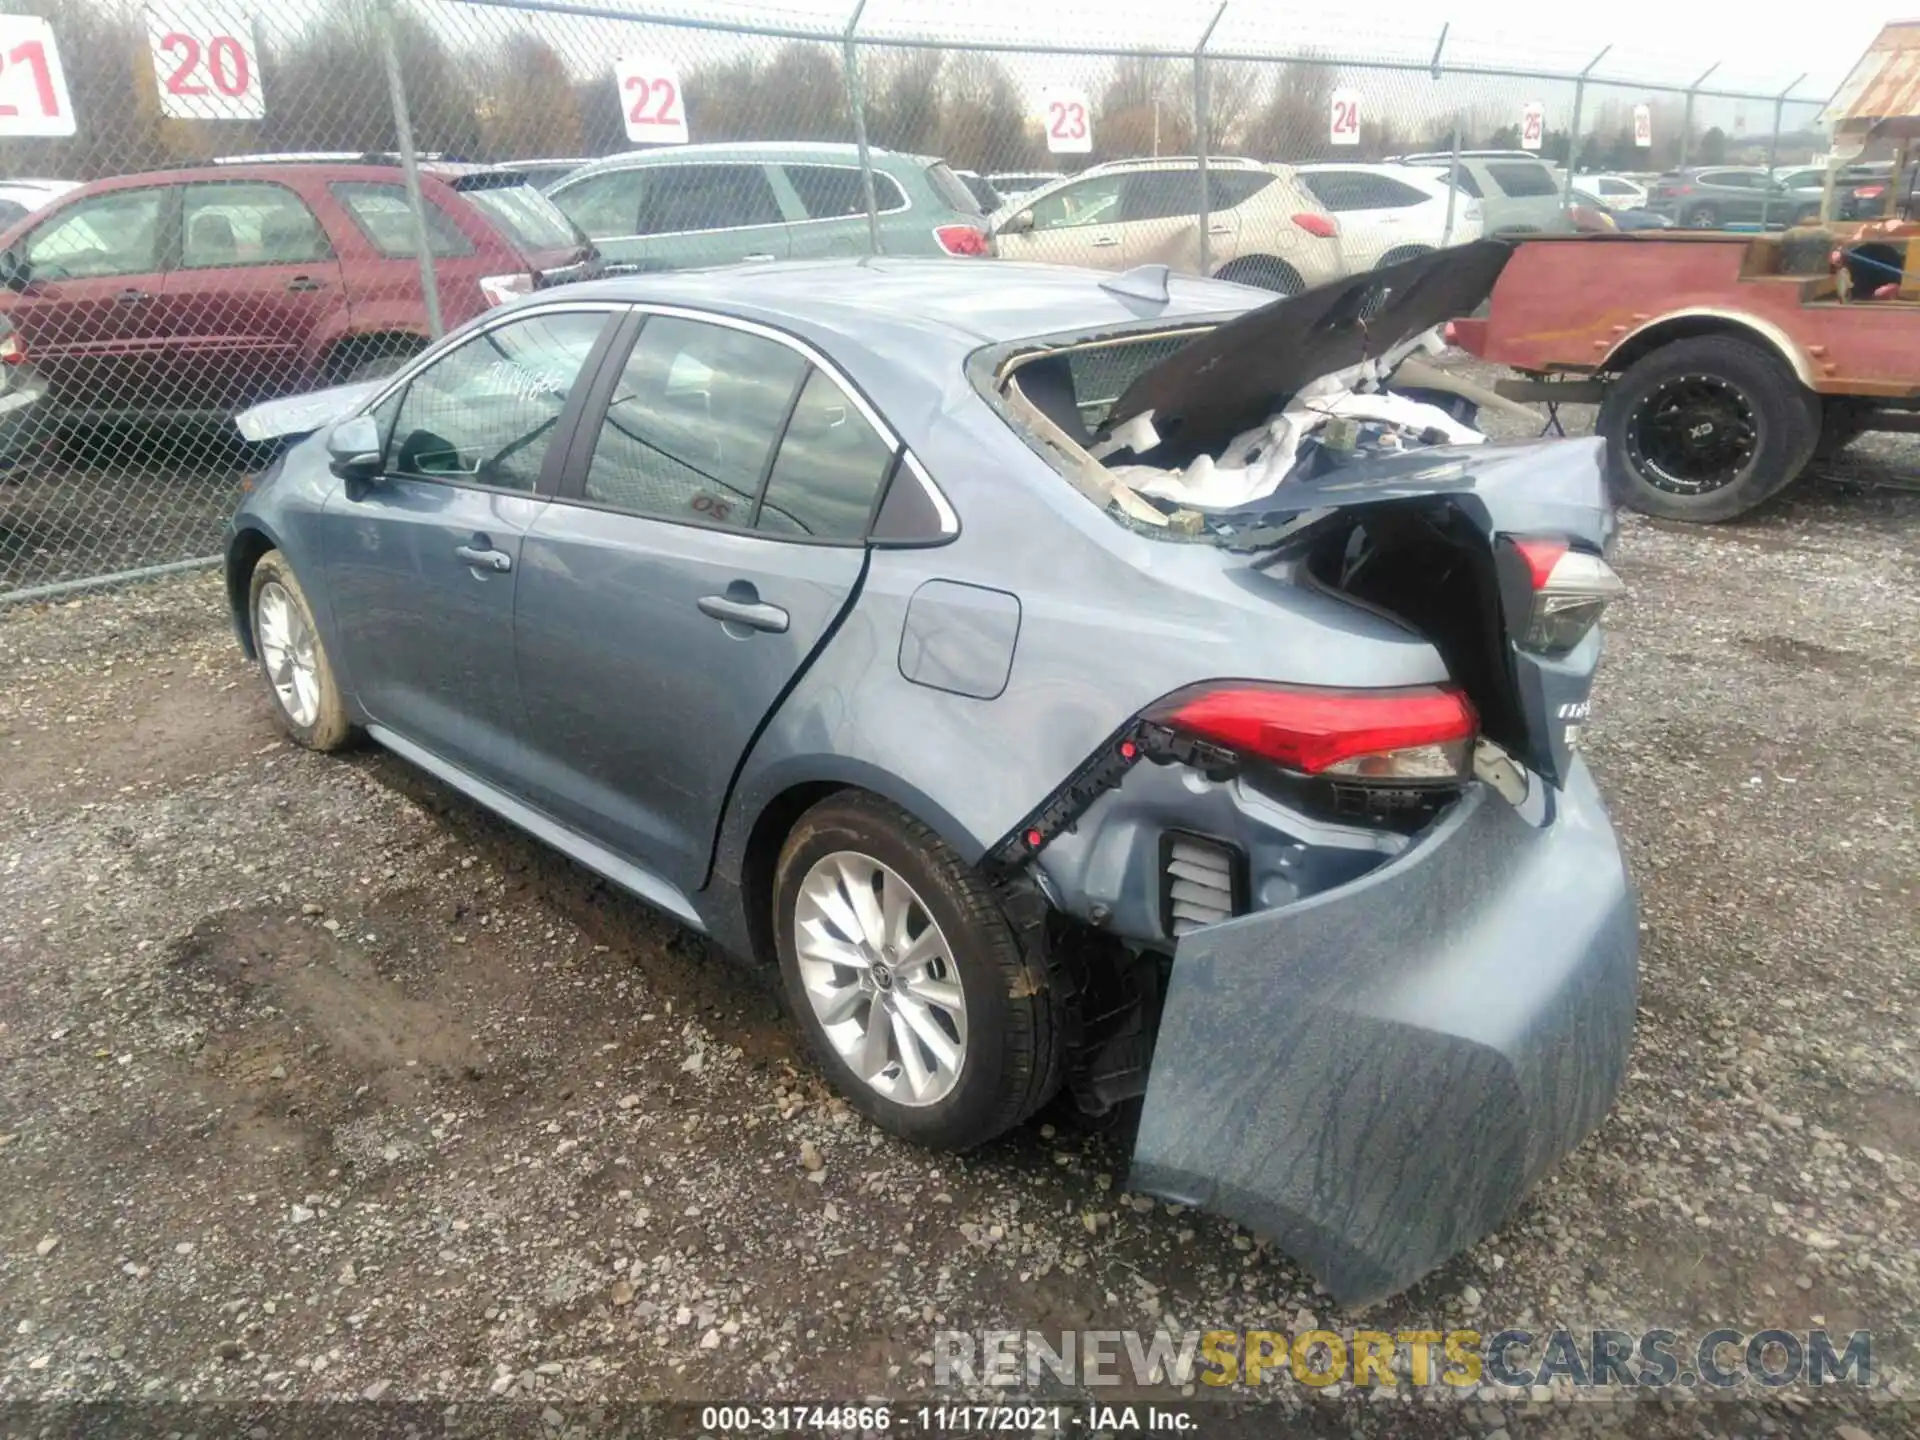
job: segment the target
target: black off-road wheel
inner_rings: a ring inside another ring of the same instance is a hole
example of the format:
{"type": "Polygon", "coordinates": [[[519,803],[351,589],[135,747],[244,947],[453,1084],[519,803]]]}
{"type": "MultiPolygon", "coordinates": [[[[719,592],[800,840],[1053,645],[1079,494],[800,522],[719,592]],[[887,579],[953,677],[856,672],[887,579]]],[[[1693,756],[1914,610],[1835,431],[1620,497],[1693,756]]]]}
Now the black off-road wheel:
{"type": "Polygon", "coordinates": [[[797,821],[778,857],[773,887],[774,931],[788,1001],[820,1066],[852,1105],[888,1132],[935,1149],[964,1150],[991,1140],[1027,1118],[1058,1090],[1063,1074],[1065,1000],[1042,957],[1023,947],[990,885],[929,828],[875,796],[845,791],[820,802],[797,821]]]}
{"type": "Polygon", "coordinates": [[[1798,476],[1820,440],[1820,399],[1801,385],[1782,359],[1750,342],[1722,335],[1674,341],[1643,356],[1608,390],[1598,421],[1606,446],[1609,478],[1620,503],[1658,517],[1708,523],[1731,519],[1770,498],[1798,476]]]}
{"type": "Polygon", "coordinates": [[[249,614],[254,646],[277,722],[290,738],[308,748],[323,752],[341,749],[353,740],[355,733],[311,609],[293,569],[278,550],[272,550],[260,557],[251,576],[249,614]]]}

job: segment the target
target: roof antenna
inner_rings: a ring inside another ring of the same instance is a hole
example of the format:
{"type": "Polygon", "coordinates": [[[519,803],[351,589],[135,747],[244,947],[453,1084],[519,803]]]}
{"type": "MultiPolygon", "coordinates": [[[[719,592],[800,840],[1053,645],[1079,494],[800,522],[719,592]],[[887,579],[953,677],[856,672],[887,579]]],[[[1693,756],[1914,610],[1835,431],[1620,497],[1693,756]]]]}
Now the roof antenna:
{"type": "Polygon", "coordinates": [[[1170,267],[1165,264],[1146,264],[1129,270],[1110,279],[1101,281],[1099,288],[1115,295],[1164,305],[1170,301],[1168,282],[1170,267]]]}

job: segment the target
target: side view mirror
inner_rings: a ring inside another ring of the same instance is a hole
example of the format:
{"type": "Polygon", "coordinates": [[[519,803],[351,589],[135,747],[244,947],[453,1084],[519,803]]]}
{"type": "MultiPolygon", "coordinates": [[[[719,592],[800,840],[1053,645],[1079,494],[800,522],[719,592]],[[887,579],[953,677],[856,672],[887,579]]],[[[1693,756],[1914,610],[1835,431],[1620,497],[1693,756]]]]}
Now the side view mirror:
{"type": "Polygon", "coordinates": [[[382,469],[382,447],[377,424],[371,416],[361,415],[342,421],[330,431],[326,443],[332,472],[341,479],[372,480],[379,476],[382,469]]]}
{"type": "Polygon", "coordinates": [[[30,279],[30,266],[24,254],[16,250],[0,251],[0,284],[15,291],[25,291],[30,279]]]}
{"type": "Polygon", "coordinates": [[[1034,227],[1034,217],[1031,209],[1018,211],[999,226],[999,234],[1018,234],[1030,232],[1034,227]]]}

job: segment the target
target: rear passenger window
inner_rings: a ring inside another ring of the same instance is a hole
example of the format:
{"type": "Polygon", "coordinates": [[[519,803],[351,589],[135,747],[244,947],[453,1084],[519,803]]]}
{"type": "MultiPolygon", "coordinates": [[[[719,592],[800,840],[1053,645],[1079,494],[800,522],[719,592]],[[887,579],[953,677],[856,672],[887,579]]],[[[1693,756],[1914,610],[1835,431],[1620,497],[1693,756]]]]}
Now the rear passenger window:
{"type": "Polygon", "coordinates": [[[640,212],[640,234],[664,234],[781,224],[784,217],[762,166],[755,164],[712,164],[650,166],[640,212]]]}
{"type": "Polygon", "coordinates": [[[764,532],[857,543],[866,536],[869,519],[893,459],[893,447],[880,437],[831,377],[816,369],[808,378],[782,440],[755,526],[764,532]]]}
{"type": "MultiPolygon", "coordinates": [[[[333,194],[340,201],[370,244],[385,258],[416,258],[418,254],[413,215],[402,186],[375,182],[337,182],[329,186],[333,194]]],[[[430,252],[435,258],[455,258],[473,255],[473,244],[431,198],[425,206],[430,252]]]]}
{"type": "Polygon", "coordinates": [[[208,182],[184,186],[182,266],[189,269],[254,265],[301,264],[332,259],[331,249],[317,219],[298,195],[280,184],[263,182],[208,182]]]}
{"type": "Polygon", "coordinates": [[[1209,206],[1213,209],[1230,209],[1243,203],[1272,183],[1277,178],[1273,174],[1254,171],[1210,171],[1208,179],[1209,206]]]}
{"type": "Polygon", "coordinates": [[[779,437],[808,364],[786,345],[730,328],[657,315],[647,320],[626,362],[597,440],[583,490],[586,499],[667,520],[748,528],[779,437]]]}
{"type": "Polygon", "coordinates": [[[1519,198],[1556,195],[1559,188],[1553,174],[1542,164],[1534,162],[1497,161],[1488,163],[1487,170],[1493,180],[1508,197],[1519,198]]]}
{"type": "MultiPolygon", "coordinates": [[[[787,164],[783,168],[809,219],[863,216],[866,208],[864,190],[858,169],[836,166],[787,164]]],[[[874,177],[876,210],[883,212],[907,208],[905,196],[891,177],[876,171],[874,177]]]]}
{"type": "Polygon", "coordinates": [[[638,233],[640,200],[644,176],[639,168],[613,171],[585,178],[551,196],[555,203],[585,234],[594,239],[626,237],[638,233]]]}

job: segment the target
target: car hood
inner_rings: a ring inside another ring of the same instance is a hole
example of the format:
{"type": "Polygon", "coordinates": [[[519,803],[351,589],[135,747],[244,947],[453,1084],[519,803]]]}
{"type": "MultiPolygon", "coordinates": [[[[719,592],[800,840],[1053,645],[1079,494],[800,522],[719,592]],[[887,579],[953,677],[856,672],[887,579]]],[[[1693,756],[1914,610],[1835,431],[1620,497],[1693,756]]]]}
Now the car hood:
{"type": "Polygon", "coordinates": [[[235,415],[235,425],[244,440],[257,443],[312,433],[348,415],[380,390],[388,382],[383,378],[342,385],[259,403],[235,415]]]}
{"type": "Polygon", "coordinates": [[[1111,431],[1132,418],[1151,412],[1154,428],[1163,438],[1177,435],[1183,448],[1206,450],[1261,422],[1307,383],[1366,361],[1450,319],[1470,314],[1486,300],[1514,248],[1501,240],[1484,240],[1433,252],[1277,300],[1220,325],[1137,377],[1112,407],[1106,427],[1111,431]]]}

